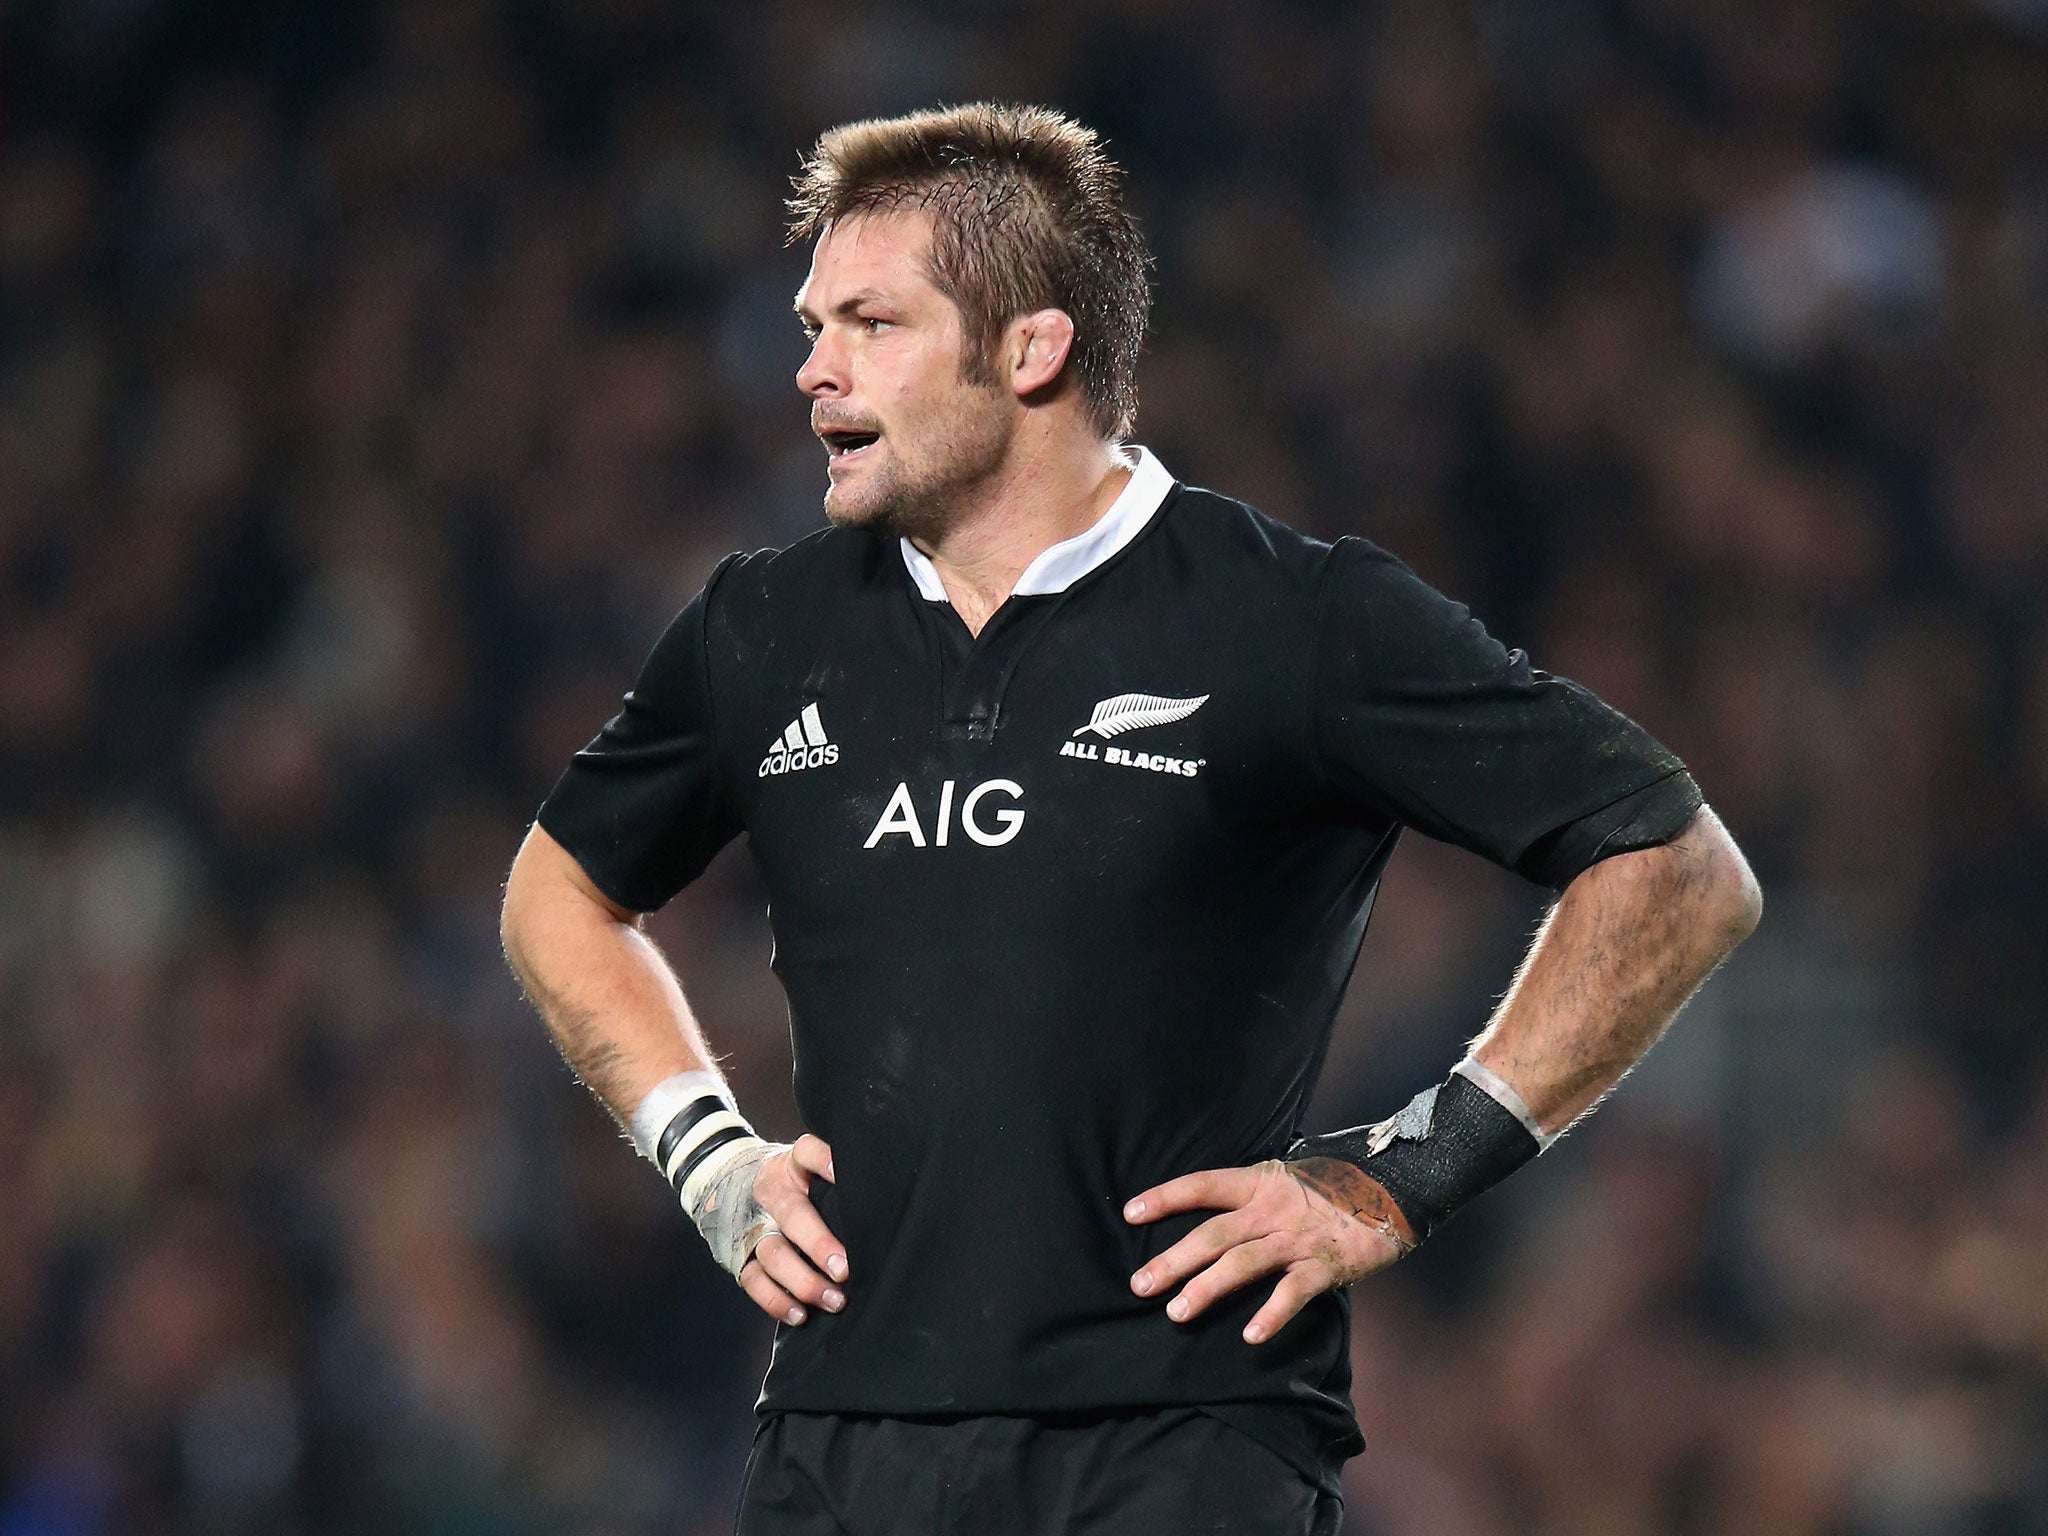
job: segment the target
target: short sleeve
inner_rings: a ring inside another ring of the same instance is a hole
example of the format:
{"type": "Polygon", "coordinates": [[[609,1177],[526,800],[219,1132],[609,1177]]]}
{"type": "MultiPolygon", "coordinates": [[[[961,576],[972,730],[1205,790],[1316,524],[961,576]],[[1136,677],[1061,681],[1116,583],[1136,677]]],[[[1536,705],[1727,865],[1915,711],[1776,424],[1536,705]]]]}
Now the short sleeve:
{"type": "Polygon", "coordinates": [[[1333,548],[1322,591],[1312,709],[1318,771],[1328,792],[1471,851],[1555,889],[1611,854],[1669,842],[1697,812],[1702,798],[1680,760],[1633,721],[1574,683],[1534,668],[1523,652],[1502,647],[1464,607],[1432,589],[1398,560],[1362,540],[1346,539],[1333,548]]]}
{"type": "Polygon", "coordinates": [[[742,827],[723,783],[717,758],[706,633],[708,604],[723,566],[675,619],[651,651],[618,714],[574,757],[539,811],[538,823],[570,853],[601,891],[628,909],[645,912],[659,907],[697,876],[742,827]]]}

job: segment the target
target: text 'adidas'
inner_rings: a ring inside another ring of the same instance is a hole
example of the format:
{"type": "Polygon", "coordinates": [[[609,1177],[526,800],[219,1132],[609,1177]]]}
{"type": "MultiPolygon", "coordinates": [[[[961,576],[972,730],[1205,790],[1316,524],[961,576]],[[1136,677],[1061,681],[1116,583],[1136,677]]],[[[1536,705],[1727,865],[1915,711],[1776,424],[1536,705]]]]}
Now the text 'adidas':
{"type": "Polygon", "coordinates": [[[790,723],[772,746],[758,769],[758,776],[766,777],[834,764],[839,760],[839,747],[828,739],[822,724],[817,703],[813,702],[805,706],[798,717],[790,723]]]}

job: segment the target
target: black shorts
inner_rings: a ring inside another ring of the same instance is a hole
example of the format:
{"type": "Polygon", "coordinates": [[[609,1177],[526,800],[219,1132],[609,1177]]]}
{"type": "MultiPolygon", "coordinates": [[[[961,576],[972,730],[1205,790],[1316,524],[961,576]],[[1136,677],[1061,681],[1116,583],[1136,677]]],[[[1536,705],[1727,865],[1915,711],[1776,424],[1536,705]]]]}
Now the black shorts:
{"type": "Polygon", "coordinates": [[[1109,1416],[910,1419],[790,1413],[765,1417],[746,1467],[735,1526],[737,1536],[1137,1536],[1211,1532],[1245,1536],[1335,1536],[1342,1524],[1342,1502],[1257,1441],[1197,1408],[1109,1416]]]}

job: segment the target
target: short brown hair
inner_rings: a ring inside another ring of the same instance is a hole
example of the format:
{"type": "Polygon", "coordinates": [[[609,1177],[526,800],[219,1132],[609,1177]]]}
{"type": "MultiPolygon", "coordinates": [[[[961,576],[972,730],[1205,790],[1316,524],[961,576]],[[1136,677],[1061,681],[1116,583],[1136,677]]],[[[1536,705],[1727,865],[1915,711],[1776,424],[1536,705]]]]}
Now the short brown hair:
{"type": "Polygon", "coordinates": [[[1130,432],[1136,409],[1135,373],[1149,304],[1148,256],[1136,225],[1123,203],[1120,169],[1102,152],[1096,133],[1047,108],[979,103],[841,125],[823,134],[794,183],[789,241],[816,240],[834,222],[853,214],[913,207],[934,217],[928,269],[935,283],[960,309],[967,334],[964,374],[972,383],[994,384],[993,350],[1010,321],[1040,308],[1062,308],[1074,322],[1073,358],[1092,424],[1105,438],[1120,439],[1130,432]]]}

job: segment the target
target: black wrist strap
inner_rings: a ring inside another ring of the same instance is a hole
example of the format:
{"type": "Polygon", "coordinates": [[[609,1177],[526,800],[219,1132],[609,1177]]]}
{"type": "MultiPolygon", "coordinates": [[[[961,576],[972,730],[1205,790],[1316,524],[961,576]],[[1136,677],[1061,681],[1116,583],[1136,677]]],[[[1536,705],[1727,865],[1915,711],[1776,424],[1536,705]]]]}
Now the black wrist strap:
{"type": "Polygon", "coordinates": [[[1306,1138],[1289,1150],[1290,1161],[1314,1156],[1333,1157],[1359,1167],[1386,1189],[1421,1241],[1460,1207],[1534,1158],[1542,1147],[1516,1115],[1459,1072],[1452,1074],[1444,1083],[1426,1091],[1387,1122],[1306,1138]]]}

